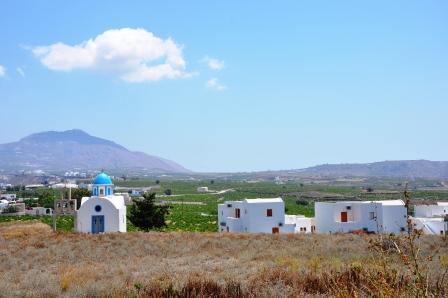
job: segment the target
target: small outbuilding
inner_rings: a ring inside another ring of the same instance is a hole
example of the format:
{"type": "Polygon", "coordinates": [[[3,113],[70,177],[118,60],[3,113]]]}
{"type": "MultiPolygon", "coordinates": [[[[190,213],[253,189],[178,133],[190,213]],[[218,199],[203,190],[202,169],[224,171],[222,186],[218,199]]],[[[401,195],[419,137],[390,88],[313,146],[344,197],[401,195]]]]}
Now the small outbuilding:
{"type": "Polygon", "coordinates": [[[205,193],[209,192],[209,191],[208,187],[205,187],[201,186],[203,187],[198,187],[197,190],[198,193],[205,193]]]}

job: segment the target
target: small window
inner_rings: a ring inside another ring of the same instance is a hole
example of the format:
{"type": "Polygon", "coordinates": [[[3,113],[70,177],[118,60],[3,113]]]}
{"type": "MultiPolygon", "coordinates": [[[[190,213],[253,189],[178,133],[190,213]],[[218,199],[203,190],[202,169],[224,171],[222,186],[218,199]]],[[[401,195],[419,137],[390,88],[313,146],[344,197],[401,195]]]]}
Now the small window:
{"type": "Polygon", "coordinates": [[[273,216],[273,212],[272,209],[267,209],[267,217],[272,217],[273,216]]]}
{"type": "Polygon", "coordinates": [[[95,211],[98,212],[99,212],[103,209],[102,208],[100,205],[96,205],[95,207],[95,211]]]}
{"type": "Polygon", "coordinates": [[[306,232],[307,230],[306,226],[305,228],[304,226],[303,231],[306,232]]]}
{"type": "Polygon", "coordinates": [[[351,210],[351,206],[347,206],[346,208],[347,210],[351,210]]]}
{"type": "Polygon", "coordinates": [[[235,218],[240,218],[240,210],[241,209],[237,208],[235,210],[235,218]]]}
{"type": "Polygon", "coordinates": [[[375,212],[369,212],[369,219],[371,220],[375,220],[375,212]]]}
{"type": "Polygon", "coordinates": [[[405,230],[404,226],[403,228],[402,226],[400,229],[401,232],[404,232],[405,230]]]}
{"type": "Polygon", "coordinates": [[[100,191],[100,195],[104,195],[104,189],[101,188],[100,191]]]}

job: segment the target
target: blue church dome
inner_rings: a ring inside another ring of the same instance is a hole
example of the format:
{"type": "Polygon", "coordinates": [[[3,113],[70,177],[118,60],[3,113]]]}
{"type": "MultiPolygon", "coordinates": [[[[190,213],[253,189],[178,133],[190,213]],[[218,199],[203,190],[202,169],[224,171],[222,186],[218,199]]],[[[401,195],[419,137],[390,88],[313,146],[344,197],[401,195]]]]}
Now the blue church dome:
{"type": "Polygon", "coordinates": [[[103,172],[99,174],[98,174],[95,179],[94,182],[95,185],[113,185],[112,180],[108,175],[103,172]]]}

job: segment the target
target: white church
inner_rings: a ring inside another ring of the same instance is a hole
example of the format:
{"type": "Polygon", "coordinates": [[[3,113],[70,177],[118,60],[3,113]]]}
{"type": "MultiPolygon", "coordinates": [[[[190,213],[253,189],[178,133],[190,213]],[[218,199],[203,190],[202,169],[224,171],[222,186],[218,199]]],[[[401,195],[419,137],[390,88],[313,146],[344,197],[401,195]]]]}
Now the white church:
{"type": "Polygon", "coordinates": [[[110,177],[102,171],[94,180],[91,197],[83,197],[81,203],[80,207],[76,214],[76,230],[79,232],[97,234],[95,233],[112,232],[126,232],[126,208],[124,195],[114,195],[114,186],[110,177]]]}

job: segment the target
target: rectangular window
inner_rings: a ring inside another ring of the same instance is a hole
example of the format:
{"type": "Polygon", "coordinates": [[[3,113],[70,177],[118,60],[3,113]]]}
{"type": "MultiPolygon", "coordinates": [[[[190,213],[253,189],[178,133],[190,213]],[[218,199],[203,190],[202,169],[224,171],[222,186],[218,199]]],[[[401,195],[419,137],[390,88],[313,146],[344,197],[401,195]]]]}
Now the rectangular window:
{"type": "Polygon", "coordinates": [[[267,217],[272,217],[273,216],[273,212],[272,209],[267,209],[267,217]]]}
{"type": "Polygon", "coordinates": [[[375,212],[369,212],[369,219],[371,220],[375,220],[376,219],[375,216],[375,212]]]}
{"type": "Polygon", "coordinates": [[[235,218],[240,218],[240,210],[241,209],[237,208],[235,210],[235,218]]]}

